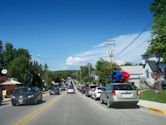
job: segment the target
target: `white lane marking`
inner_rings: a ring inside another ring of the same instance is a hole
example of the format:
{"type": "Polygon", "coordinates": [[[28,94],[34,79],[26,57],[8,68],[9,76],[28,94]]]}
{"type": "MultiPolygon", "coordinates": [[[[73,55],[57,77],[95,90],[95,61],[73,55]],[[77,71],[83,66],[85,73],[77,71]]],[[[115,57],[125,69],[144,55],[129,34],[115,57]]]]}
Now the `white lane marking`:
{"type": "Polygon", "coordinates": [[[99,104],[95,102],[95,101],[88,98],[84,96],[80,93],[78,93],[82,98],[86,99],[90,102],[93,102],[96,106],[105,111],[109,111],[103,107],[99,104]]]}

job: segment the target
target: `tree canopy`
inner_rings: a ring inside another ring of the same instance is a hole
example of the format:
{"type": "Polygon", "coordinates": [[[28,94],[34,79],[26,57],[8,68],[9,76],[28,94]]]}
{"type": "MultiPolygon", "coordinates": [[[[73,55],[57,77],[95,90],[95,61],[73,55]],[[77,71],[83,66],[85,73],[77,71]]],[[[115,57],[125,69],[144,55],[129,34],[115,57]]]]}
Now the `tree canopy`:
{"type": "Polygon", "coordinates": [[[114,70],[119,69],[121,68],[116,64],[115,63],[111,63],[102,59],[101,58],[98,62],[97,60],[96,69],[96,73],[99,77],[99,81],[104,84],[110,83],[109,82],[109,77],[114,70]]]}
{"type": "Polygon", "coordinates": [[[152,26],[153,30],[152,32],[153,36],[151,40],[149,41],[150,43],[150,47],[149,45],[148,52],[151,53],[156,53],[160,54],[164,61],[165,63],[166,61],[166,43],[165,45],[166,41],[166,0],[156,0],[150,5],[150,9],[153,15],[153,24],[152,26]]]}

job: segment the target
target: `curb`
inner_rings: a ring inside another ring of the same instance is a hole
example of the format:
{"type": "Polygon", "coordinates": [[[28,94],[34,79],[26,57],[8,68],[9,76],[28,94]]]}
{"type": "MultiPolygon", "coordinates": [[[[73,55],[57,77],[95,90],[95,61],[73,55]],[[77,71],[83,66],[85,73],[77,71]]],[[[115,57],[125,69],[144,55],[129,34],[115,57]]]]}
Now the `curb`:
{"type": "Polygon", "coordinates": [[[146,109],[150,111],[159,113],[165,115],[166,115],[166,110],[159,109],[152,107],[147,107],[140,105],[138,106],[145,109],[146,109]]]}
{"type": "Polygon", "coordinates": [[[166,110],[156,109],[158,108],[150,108],[152,107],[148,108],[148,110],[155,112],[159,112],[158,113],[166,115],[166,110]]]}

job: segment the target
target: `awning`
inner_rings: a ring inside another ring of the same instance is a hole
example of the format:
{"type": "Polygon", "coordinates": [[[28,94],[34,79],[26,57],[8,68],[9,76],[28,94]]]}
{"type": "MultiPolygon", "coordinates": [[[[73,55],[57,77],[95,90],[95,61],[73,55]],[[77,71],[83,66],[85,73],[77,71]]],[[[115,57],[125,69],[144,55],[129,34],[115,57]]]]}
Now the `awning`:
{"type": "Polygon", "coordinates": [[[0,84],[2,85],[15,85],[22,84],[20,82],[13,80],[9,80],[11,81],[7,81],[0,84]]]}

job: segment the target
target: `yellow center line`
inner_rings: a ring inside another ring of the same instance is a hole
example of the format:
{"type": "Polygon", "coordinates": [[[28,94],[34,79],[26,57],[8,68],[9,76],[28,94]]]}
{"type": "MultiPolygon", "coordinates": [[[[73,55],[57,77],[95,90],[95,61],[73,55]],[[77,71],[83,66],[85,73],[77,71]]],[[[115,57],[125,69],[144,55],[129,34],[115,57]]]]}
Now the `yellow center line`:
{"type": "Polygon", "coordinates": [[[62,95],[57,97],[57,98],[50,101],[40,107],[27,115],[19,120],[19,121],[16,122],[12,125],[26,125],[36,117],[40,114],[45,111],[59,100],[64,94],[63,92],[62,95]]]}

